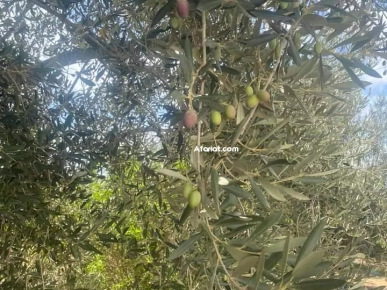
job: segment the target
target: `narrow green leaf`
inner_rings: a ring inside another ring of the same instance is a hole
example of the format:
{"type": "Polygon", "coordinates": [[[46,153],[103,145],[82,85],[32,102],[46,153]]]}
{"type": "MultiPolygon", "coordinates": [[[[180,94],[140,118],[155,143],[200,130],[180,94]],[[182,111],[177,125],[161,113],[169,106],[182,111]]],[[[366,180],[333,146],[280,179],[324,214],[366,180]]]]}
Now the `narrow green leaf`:
{"type": "Polygon", "coordinates": [[[171,95],[173,98],[179,101],[184,101],[186,98],[186,96],[182,93],[179,91],[176,90],[172,92],[171,95]]]}
{"type": "Polygon", "coordinates": [[[262,250],[261,254],[256,267],[256,271],[254,276],[254,280],[255,278],[257,284],[256,285],[255,290],[259,290],[260,288],[260,282],[262,278],[263,273],[265,268],[265,250],[262,250]]]}
{"type": "Polygon", "coordinates": [[[297,66],[301,66],[302,65],[302,61],[299,54],[298,50],[293,41],[291,38],[288,38],[289,45],[288,50],[289,55],[291,56],[294,62],[297,66]]]}
{"type": "Polygon", "coordinates": [[[216,169],[212,167],[211,172],[211,187],[214,199],[215,199],[216,207],[218,211],[219,212],[220,212],[219,195],[220,195],[219,184],[219,175],[216,169]]]}
{"type": "MultiPolygon", "coordinates": [[[[263,170],[270,167],[282,165],[285,166],[289,166],[299,164],[295,161],[289,161],[286,159],[278,159],[269,162],[260,169],[261,170],[263,170]]],[[[262,124],[267,124],[265,123],[259,123],[262,124]]]]}
{"type": "MultiPolygon", "coordinates": [[[[338,84],[334,84],[332,87],[332,88],[340,90],[345,90],[343,91],[350,90],[358,89],[358,85],[355,82],[351,81],[347,81],[338,84]]],[[[363,86],[366,87],[372,84],[372,83],[366,81],[362,81],[363,86]]]]}
{"type": "Polygon", "coordinates": [[[200,69],[198,74],[201,76],[202,75],[207,72],[210,68],[214,66],[215,62],[215,60],[214,59],[210,59],[210,61],[209,59],[205,66],[200,69]]]}
{"type": "Polygon", "coordinates": [[[338,47],[354,43],[369,40],[369,37],[367,36],[363,36],[355,35],[350,38],[345,40],[334,46],[334,48],[338,48],[338,47]]]}
{"type": "Polygon", "coordinates": [[[79,241],[82,241],[86,239],[91,233],[95,232],[98,228],[102,226],[102,225],[108,217],[108,212],[105,212],[101,214],[101,215],[98,219],[94,224],[92,228],[86,232],[82,234],[79,238],[79,241]]]}
{"type": "Polygon", "coordinates": [[[353,66],[358,68],[362,70],[365,73],[370,76],[377,78],[382,78],[382,76],[376,71],[370,67],[361,62],[360,60],[356,59],[352,59],[353,66]]]}
{"type": "Polygon", "coordinates": [[[190,215],[192,213],[193,209],[187,204],[181,216],[179,221],[179,225],[183,225],[190,215]]]}
{"type": "Polygon", "coordinates": [[[304,273],[311,269],[315,268],[321,261],[325,253],[325,250],[317,250],[306,255],[298,262],[292,272],[292,276],[293,278],[297,278],[301,277],[304,273]]]}
{"type": "Polygon", "coordinates": [[[273,226],[280,220],[282,216],[282,212],[275,212],[272,214],[266,219],[252,232],[250,236],[245,243],[245,245],[255,240],[273,226]]]}
{"type": "Polygon", "coordinates": [[[284,85],[284,93],[285,97],[291,98],[296,100],[297,102],[308,117],[310,119],[312,119],[312,117],[306,108],[301,100],[298,96],[293,90],[290,86],[286,85],[284,85]]]}
{"type": "Polygon", "coordinates": [[[238,103],[237,112],[236,120],[236,124],[239,125],[245,118],[245,114],[243,105],[240,101],[240,103],[238,103]]]}
{"type": "Polygon", "coordinates": [[[325,150],[325,148],[321,149],[320,147],[320,149],[312,151],[311,151],[309,155],[302,160],[295,166],[293,171],[292,174],[295,175],[299,173],[301,171],[307,166],[311,163],[318,159],[324,152],[325,150]]]}
{"type": "Polygon", "coordinates": [[[238,265],[233,271],[231,276],[238,277],[246,273],[246,272],[250,272],[252,267],[256,266],[257,262],[258,262],[259,258],[258,256],[248,256],[238,262],[238,265]]]}
{"type": "Polygon", "coordinates": [[[185,39],[184,48],[185,54],[187,58],[190,62],[191,66],[191,69],[193,66],[193,60],[192,49],[192,45],[189,37],[187,35],[185,39]]]}
{"type": "Polygon", "coordinates": [[[335,279],[321,279],[319,280],[315,280],[305,281],[295,284],[293,284],[293,287],[298,290],[331,290],[339,288],[345,285],[346,281],[345,280],[335,279]]]}
{"type": "Polygon", "coordinates": [[[365,89],[365,88],[362,82],[359,78],[351,69],[349,65],[349,60],[347,60],[344,58],[340,57],[336,55],[334,55],[342,64],[344,68],[347,72],[350,77],[354,83],[356,83],[360,88],[365,89]]]}
{"type": "Polygon", "coordinates": [[[258,200],[267,211],[270,211],[270,206],[266,198],[255,181],[252,177],[249,177],[250,179],[251,184],[253,192],[254,192],[258,200]]]}
{"type": "Polygon", "coordinates": [[[236,236],[238,234],[246,231],[255,225],[256,224],[248,224],[236,228],[225,234],[220,237],[225,238],[232,238],[236,236]]]}
{"type": "Polygon", "coordinates": [[[87,242],[85,243],[80,243],[79,246],[80,247],[85,250],[91,252],[93,252],[100,255],[103,255],[103,253],[95,247],[89,243],[87,242]]]}
{"type": "MultiPolygon", "coordinates": [[[[268,253],[272,253],[283,252],[284,250],[285,244],[287,240],[285,239],[284,239],[268,247],[266,251],[268,253]]],[[[288,245],[289,250],[293,249],[300,246],[304,244],[304,242],[308,239],[305,237],[298,237],[294,238],[291,238],[289,241],[289,247],[288,245]]]]}
{"type": "Polygon", "coordinates": [[[332,94],[324,92],[313,92],[314,95],[321,97],[329,97],[339,100],[343,102],[347,103],[349,102],[345,99],[341,97],[336,96],[332,94]]]}
{"type": "Polygon", "coordinates": [[[217,101],[216,98],[218,96],[211,95],[207,95],[205,96],[201,96],[194,98],[198,100],[199,100],[210,107],[212,109],[220,111],[218,112],[223,112],[224,110],[224,106],[217,101]]]}
{"type": "Polygon", "coordinates": [[[168,260],[172,260],[177,258],[181,256],[188,251],[193,248],[194,244],[201,239],[202,235],[202,233],[199,233],[192,236],[188,239],[182,242],[171,254],[167,259],[168,260]]]}
{"type": "Polygon", "coordinates": [[[349,28],[344,26],[339,28],[338,28],[333,31],[333,32],[328,35],[327,40],[328,41],[329,41],[333,39],[338,36],[344,32],[345,32],[346,28],[347,29],[349,28]]]}
{"type": "Polygon", "coordinates": [[[155,172],[161,173],[161,174],[169,176],[180,179],[186,181],[188,181],[188,179],[180,173],[169,169],[164,168],[162,169],[156,169],[155,172]]]}
{"type": "Polygon", "coordinates": [[[335,169],[331,170],[317,173],[306,174],[303,176],[309,176],[313,177],[320,176],[324,176],[333,174],[339,171],[341,169],[335,169]]]}
{"type": "Polygon", "coordinates": [[[284,277],[286,270],[288,262],[289,253],[290,245],[290,232],[289,234],[288,232],[287,237],[284,242],[283,254],[281,263],[280,268],[280,276],[283,277],[284,277]]]}
{"type": "Polygon", "coordinates": [[[95,86],[95,83],[92,81],[88,79],[81,76],[79,76],[79,77],[83,83],[85,83],[87,85],[92,87],[95,86]]]}
{"type": "Polygon", "coordinates": [[[314,249],[317,245],[322,235],[324,227],[326,223],[324,219],[316,225],[308,237],[306,241],[302,247],[299,253],[297,258],[296,265],[305,257],[314,250],[314,249]]]}
{"type": "Polygon", "coordinates": [[[360,41],[355,43],[352,47],[350,52],[354,52],[358,50],[371,41],[370,39],[365,39],[367,40],[360,41]]]}
{"type": "MultiPolygon", "coordinates": [[[[221,69],[222,73],[234,75],[234,76],[238,76],[242,73],[241,72],[233,68],[227,66],[221,65],[218,67],[221,69]]],[[[217,68],[217,65],[215,64],[212,66],[215,68],[217,68]]]]}
{"type": "MultiPolygon", "coordinates": [[[[237,278],[236,280],[243,285],[247,286],[247,288],[245,287],[240,289],[255,289],[256,285],[256,282],[254,277],[242,277],[244,276],[237,278]]],[[[272,286],[270,286],[264,283],[259,283],[259,285],[258,285],[260,290],[271,290],[272,288],[272,286]]]]}
{"type": "Polygon", "coordinates": [[[76,245],[71,245],[70,248],[72,254],[75,259],[80,260],[81,256],[79,249],[80,248],[76,245]]]}
{"type": "Polygon", "coordinates": [[[351,243],[349,243],[340,254],[336,261],[334,262],[337,264],[341,263],[348,254],[350,251],[352,247],[351,243]]]}
{"type": "Polygon", "coordinates": [[[236,186],[231,186],[232,185],[228,186],[223,186],[223,187],[227,192],[231,193],[237,197],[239,197],[243,199],[247,199],[247,200],[251,199],[251,195],[247,192],[241,188],[236,186]]]}
{"type": "Polygon", "coordinates": [[[247,47],[258,46],[267,44],[269,41],[278,37],[278,34],[263,34],[256,37],[247,41],[246,44],[247,47]]]}
{"type": "Polygon", "coordinates": [[[284,243],[283,245],[282,243],[281,248],[279,251],[275,250],[276,251],[272,254],[270,256],[265,263],[265,270],[270,270],[274,268],[282,258],[283,254],[284,243]]]}
{"type": "MultiPolygon", "coordinates": [[[[327,4],[322,4],[322,6],[329,8],[334,11],[337,12],[338,12],[343,15],[347,16],[354,19],[358,19],[350,13],[345,10],[333,5],[327,4]]],[[[318,3],[317,5],[319,5],[318,3]]]]}
{"type": "Polygon", "coordinates": [[[255,10],[250,12],[252,15],[258,18],[263,19],[270,20],[274,20],[278,21],[285,20],[291,21],[294,19],[290,18],[292,17],[286,16],[278,12],[275,12],[267,10],[255,10]]]}
{"type": "Polygon", "coordinates": [[[170,0],[159,10],[158,11],[153,19],[151,24],[151,28],[152,28],[160,22],[172,9],[174,5],[175,0],[170,0]]]}
{"type": "Polygon", "coordinates": [[[79,171],[81,172],[76,172],[72,177],[70,183],[74,182],[77,178],[80,178],[85,176],[89,173],[86,171],[79,171]]]}
{"type": "Polygon", "coordinates": [[[180,61],[180,65],[183,72],[185,78],[188,83],[191,83],[192,81],[192,75],[193,71],[192,64],[189,60],[185,55],[178,55],[180,61]]]}
{"type": "Polygon", "coordinates": [[[223,3],[223,0],[201,0],[198,5],[197,8],[199,10],[203,12],[208,11],[217,7],[223,3]]]}
{"type": "Polygon", "coordinates": [[[321,178],[315,177],[299,177],[301,178],[296,178],[295,181],[298,181],[305,184],[319,184],[323,183],[327,181],[325,178],[319,177],[321,178]]]}
{"type": "Polygon", "coordinates": [[[321,53],[319,56],[319,67],[318,65],[319,79],[320,87],[323,92],[325,85],[324,68],[321,53]]]}
{"type": "Polygon", "coordinates": [[[258,181],[267,193],[275,199],[281,201],[286,201],[286,199],[285,198],[277,187],[261,177],[260,178],[259,176],[258,181]]]}
{"type": "Polygon", "coordinates": [[[385,52],[372,51],[372,54],[374,54],[382,58],[387,60],[387,53],[385,52]]]}
{"type": "Polygon", "coordinates": [[[234,194],[228,193],[230,194],[227,194],[225,199],[220,206],[220,210],[221,209],[223,210],[236,205],[238,203],[238,199],[236,198],[234,194]]]}
{"type": "Polygon", "coordinates": [[[239,262],[249,256],[256,255],[255,253],[244,251],[240,249],[230,245],[226,244],[223,245],[225,248],[235,260],[239,262]]]}
{"type": "Polygon", "coordinates": [[[333,265],[333,263],[329,261],[323,261],[313,268],[308,269],[304,272],[299,274],[297,280],[302,280],[306,278],[315,277],[320,277],[325,273],[331,269],[332,269],[333,265]]]}
{"type": "Polygon", "coordinates": [[[317,37],[315,31],[310,25],[309,23],[303,20],[303,18],[301,18],[301,23],[305,30],[309,32],[316,40],[317,37]]]}
{"type": "Polygon", "coordinates": [[[311,26],[326,26],[328,23],[325,17],[315,14],[305,14],[302,19],[311,26]]]}
{"type": "Polygon", "coordinates": [[[318,58],[317,56],[313,56],[312,58],[305,62],[302,66],[300,70],[293,80],[292,83],[294,83],[304,78],[313,71],[316,64],[318,60],[318,58]]]}
{"type": "Polygon", "coordinates": [[[307,200],[311,200],[308,197],[298,192],[297,192],[291,188],[284,187],[282,186],[278,186],[278,187],[281,191],[282,192],[291,196],[296,199],[305,201],[307,200]]]}
{"type": "Polygon", "coordinates": [[[290,119],[291,118],[287,118],[282,121],[268,133],[257,142],[253,144],[248,144],[250,148],[251,147],[257,147],[259,146],[265,141],[273,135],[279,130],[283,127],[289,123],[290,119]],[[250,146],[251,145],[253,146],[250,146]]]}

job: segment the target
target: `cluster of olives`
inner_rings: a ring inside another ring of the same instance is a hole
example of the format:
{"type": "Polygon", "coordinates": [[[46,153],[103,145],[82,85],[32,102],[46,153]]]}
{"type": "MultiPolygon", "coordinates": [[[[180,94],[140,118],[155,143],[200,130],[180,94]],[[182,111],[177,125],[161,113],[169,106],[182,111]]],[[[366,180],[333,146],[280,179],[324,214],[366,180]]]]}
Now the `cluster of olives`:
{"type": "Polygon", "coordinates": [[[193,188],[193,184],[189,182],[185,184],[183,191],[183,195],[187,200],[188,198],[188,203],[189,205],[192,209],[198,207],[201,201],[201,193],[193,188]]]}
{"type": "MultiPolygon", "coordinates": [[[[226,118],[230,120],[235,119],[236,115],[236,108],[232,105],[228,105],[230,104],[226,105],[225,106],[225,110],[224,110],[226,118]]],[[[220,124],[222,120],[222,116],[220,112],[216,110],[213,110],[211,113],[210,120],[211,118],[211,123],[216,126],[220,125],[220,124]]]]}
{"type": "MultiPolygon", "coordinates": [[[[185,114],[183,118],[183,126],[188,129],[193,127],[196,125],[198,118],[198,114],[195,110],[191,109],[185,113],[185,114]]],[[[213,110],[210,115],[211,123],[216,126],[220,125],[220,124],[222,120],[222,113],[216,110],[213,110]]],[[[232,105],[227,104],[229,105],[225,105],[224,113],[225,113],[226,118],[230,120],[235,119],[236,115],[236,108],[232,105]]]]}
{"type": "MultiPolygon", "coordinates": [[[[253,89],[250,85],[245,88],[245,93],[247,97],[246,100],[246,106],[249,108],[253,108],[257,106],[260,101],[265,102],[269,101],[270,97],[270,93],[265,90],[258,90],[255,94],[253,89]]],[[[195,110],[191,109],[184,114],[183,121],[183,126],[188,129],[192,128],[196,125],[198,118],[198,114],[195,110]]],[[[224,113],[225,117],[229,120],[235,119],[236,115],[236,109],[233,105],[225,104],[224,113]]],[[[222,121],[222,113],[216,110],[212,110],[210,116],[211,123],[216,126],[220,125],[222,121]]]]}
{"type": "Polygon", "coordinates": [[[265,102],[269,101],[270,97],[270,93],[265,90],[258,90],[255,94],[253,89],[250,85],[245,88],[246,100],[246,105],[248,108],[252,108],[256,107],[259,103],[261,101],[265,102]]]}

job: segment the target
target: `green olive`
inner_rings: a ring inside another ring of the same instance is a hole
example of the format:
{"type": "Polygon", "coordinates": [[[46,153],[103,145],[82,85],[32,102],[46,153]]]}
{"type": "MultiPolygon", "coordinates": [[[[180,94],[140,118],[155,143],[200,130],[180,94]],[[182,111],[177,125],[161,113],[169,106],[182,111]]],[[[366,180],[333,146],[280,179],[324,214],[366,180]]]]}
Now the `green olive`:
{"type": "Polygon", "coordinates": [[[221,113],[219,111],[215,111],[215,110],[211,112],[211,120],[212,124],[217,125],[215,126],[220,125],[222,119],[221,117],[221,113]]]}
{"type": "Polygon", "coordinates": [[[183,195],[185,198],[189,198],[190,195],[193,190],[193,186],[192,183],[189,182],[185,184],[183,191],[183,195]]]}
{"type": "Polygon", "coordinates": [[[322,45],[321,43],[317,41],[314,46],[314,49],[315,53],[319,55],[322,51],[322,45]]]}
{"type": "Polygon", "coordinates": [[[195,208],[198,207],[201,201],[201,193],[198,191],[193,191],[189,196],[189,205],[191,208],[195,208]]]}
{"type": "Polygon", "coordinates": [[[254,94],[254,90],[253,89],[250,85],[245,88],[245,93],[247,97],[248,97],[254,94]]]}
{"type": "Polygon", "coordinates": [[[215,50],[214,55],[215,60],[220,60],[221,58],[221,49],[218,45],[215,50]]]}
{"type": "Polygon", "coordinates": [[[277,39],[275,38],[269,41],[269,47],[270,49],[274,49],[275,48],[277,43],[277,39]]]}
{"type": "Polygon", "coordinates": [[[247,98],[246,103],[247,107],[252,108],[256,107],[258,105],[259,101],[258,97],[256,95],[252,95],[247,98]]]}

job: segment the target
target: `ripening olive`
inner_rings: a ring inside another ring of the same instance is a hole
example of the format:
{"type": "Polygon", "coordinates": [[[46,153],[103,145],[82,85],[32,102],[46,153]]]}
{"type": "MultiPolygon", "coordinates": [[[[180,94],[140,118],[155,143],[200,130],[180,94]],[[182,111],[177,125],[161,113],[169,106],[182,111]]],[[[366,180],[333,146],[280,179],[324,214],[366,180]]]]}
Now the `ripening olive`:
{"type": "Polygon", "coordinates": [[[234,119],[236,115],[236,110],[234,106],[232,105],[227,105],[225,109],[225,114],[228,119],[234,119]]]}
{"type": "Polygon", "coordinates": [[[183,123],[184,127],[189,128],[191,128],[195,126],[197,122],[198,116],[196,111],[194,110],[188,110],[185,114],[183,118],[183,123]]]}
{"type": "Polygon", "coordinates": [[[270,97],[269,91],[268,93],[266,90],[259,90],[256,95],[259,100],[259,101],[263,101],[265,102],[269,101],[270,97]]]}
{"type": "Polygon", "coordinates": [[[185,18],[188,17],[190,8],[189,6],[189,2],[186,0],[177,0],[176,3],[177,11],[179,15],[181,18],[185,18]]]}

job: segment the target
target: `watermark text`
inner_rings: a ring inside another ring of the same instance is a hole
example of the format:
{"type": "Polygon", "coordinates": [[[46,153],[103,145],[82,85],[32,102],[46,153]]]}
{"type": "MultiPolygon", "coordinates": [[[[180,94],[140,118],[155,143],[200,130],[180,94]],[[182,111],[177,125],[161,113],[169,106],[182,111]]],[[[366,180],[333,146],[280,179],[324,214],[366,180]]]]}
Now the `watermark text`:
{"type": "Polygon", "coordinates": [[[237,147],[229,147],[211,146],[197,146],[194,148],[194,152],[239,152],[239,148],[237,147]]]}

